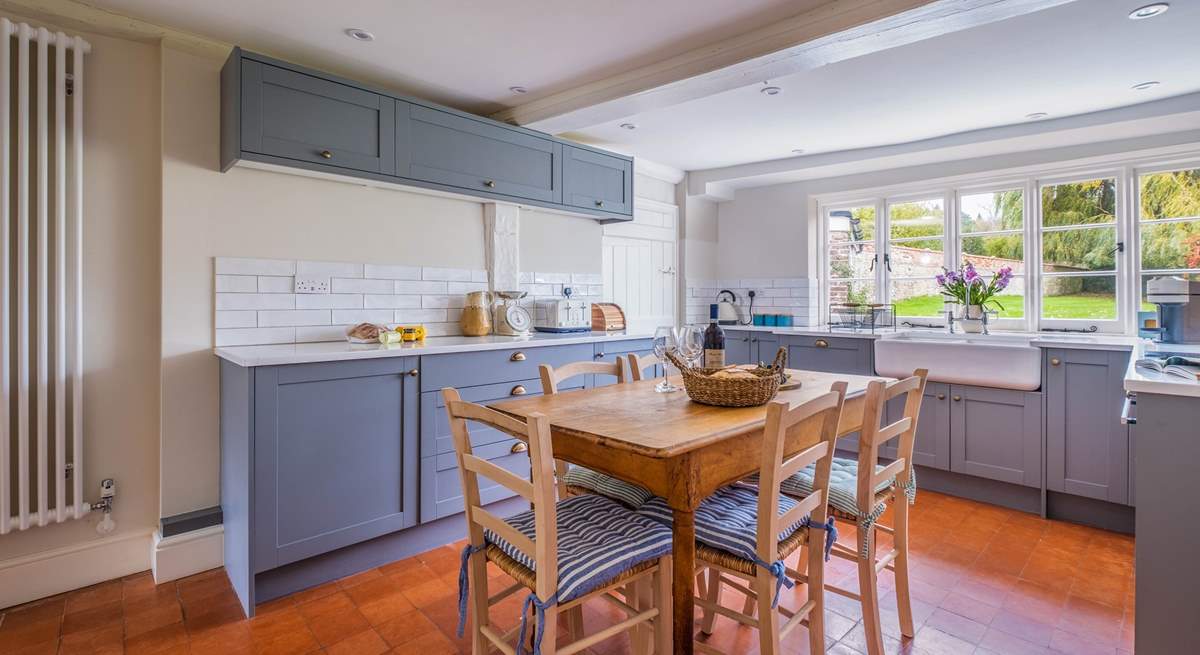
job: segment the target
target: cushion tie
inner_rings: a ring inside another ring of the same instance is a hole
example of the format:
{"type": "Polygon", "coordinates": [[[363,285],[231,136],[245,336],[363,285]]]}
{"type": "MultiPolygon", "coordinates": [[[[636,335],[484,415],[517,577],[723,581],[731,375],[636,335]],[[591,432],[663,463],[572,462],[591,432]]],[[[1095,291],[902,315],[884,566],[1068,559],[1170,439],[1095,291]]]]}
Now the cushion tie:
{"type": "Polygon", "coordinates": [[[900,483],[899,485],[906,497],[909,505],[914,505],[917,491],[916,473],[915,466],[910,466],[910,473],[907,481],[900,483]]]}
{"type": "Polygon", "coordinates": [[[527,634],[527,619],[530,606],[535,607],[537,624],[532,651],[532,655],[540,655],[545,623],[545,610],[557,604],[557,592],[544,602],[539,599],[532,591],[526,598],[523,605],[518,640],[518,652],[523,652],[527,634]]]}
{"type": "Polygon", "coordinates": [[[811,517],[805,517],[803,524],[805,528],[814,529],[820,529],[826,531],[824,546],[824,559],[827,563],[830,559],[832,547],[837,540],[838,534],[834,517],[830,514],[824,524],[820,524],[812,522],[811,517]]]}
{"type": "Polygon", "coordinates": [[[886,503],[880,503],[869,513],[858,512],[858,528],[860,536],[860,554],[863,559],[870,557],[870,547],[873,537],[873,526],[886,509],[886,503]]]}
{"type": "Polygon", "coordinates": [[[782,560],[778,560],[773,563],[769,564],[756,557],[754,560],[756,564],[768,570],[776,579],[776,586],[775,595],[772,604],[772,608],[777,607],[781,591],[784,586],[790,589],[794,587],[794,583],[787,577],[786,565],[782,560]]]}
{"type": "Polygon", "coordinates": [[[457,636],[462,639],[464,633],[469,587],[468,565],[471,556],[484,550],[487,544],[482,544],[478,546],[467,544],[461,552],[459,577],[459,586],[457,636]]]}

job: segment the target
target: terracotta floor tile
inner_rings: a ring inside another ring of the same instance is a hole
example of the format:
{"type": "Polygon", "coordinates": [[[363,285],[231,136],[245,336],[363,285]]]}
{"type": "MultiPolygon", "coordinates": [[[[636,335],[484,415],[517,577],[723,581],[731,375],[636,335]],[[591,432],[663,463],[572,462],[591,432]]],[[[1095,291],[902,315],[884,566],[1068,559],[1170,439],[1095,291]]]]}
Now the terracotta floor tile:
{"type": "Polygon", "coordinates": [[[364,616],[356,608],[352,608],[333,610],[305,620],[309,629],[323,647],[328,647],[351,636],[369,629],[370,625],[364,616]]]}
{"type": "Polygon", "coordinates": [[[418,608],[427,606],[451,595],[457,594],[457,589],[440,579],[435,578],[420,584],[403,589],[404,596],[418,608]]]}
{"type": "Polygon", "coordinates": [[[373,568],[339,579],[337,582],[342,589],[348,589],[365,582],[383,577],[383,573],[378,568],[373,568]]]}
{"type": "Polygon", "coordinates": [[[952,591],[940,604],[940,608],[985,625],[989,624],[1000,610],[997,606],[952,591]]]}
{"type": "Polygon", "coordinates": [[[65,611],[68,614],[85,610],[122,600],[123,593],[121,581],[117,580],[99,584],[70,593],[66,598],[65,611]]]}
{"type": "Polygon", "coordinates": [[[399,591],[373,599],[357,605],[358,609],[372,626],[376,626],[390,621],[398,617],[411,612],[417,608],[399,591]]]}
{"type": "Polygon", "coordinates": [[[113,625],[86,632],[82,632],[64,636],[61,640],[58,651],[60,655],[118,655],[124,652],[123,631],[121,625],[113,625]]]}
{"type": "Polygon", "coordinates": [[[353,609],[355,606],[351,598],[345,592],[339,591],[338,592],[296,606],[296,610],[307,620],[312,620],[322,614],[334,611],[343,611],[347,609],[353,609]]]}
{"type": "Polygon", "coordinates": [[[397,573],[389,574],[389,577],[396,581],[402,589],[406,589],[426,583],[433,579],[438,578],[438,574],[431,568],[422,563],[418,563],[418,565],[407,568],[397,573]]]}
{"type": "Polygon", "coordinates": [[[395,655],[455,655],[459,652],[451,640],[439,631],[434,631],[423,634],[400,646],[394,648],[389,652],[395,655]]]}
{"type": "Polygon", "coordinates": [[[327,596],[341,591],[341,588],[337,581],[332,581],[327,583],[298,592],[291,596],[296,604],[301,604],[327,596]]]}
{"type": "Polygon", "coordinates": [[[1051,640],[1050,645],[1051,650],[1069,655],[1116,655],[1117,648],[1114,644],[1096,641],[1061,630],[1056,630],[1051,640]]]}
{"type": "Polygon", "coordinates": [[[387,622],[377,625],[375,629],[391,647],[398,646],[414,638],[429,632],[437,631],[437,626],[420,611],[412,611],[398,616],[387,622]]]}
{"type": "Polygon", "coordinates": [[[387,652],[390,647],[376,631],[369,629],[352,636],[326,648],[327,655],[380,655],[387,652]]]}
{"type": "Polygon", "coordinates": [[[971,643],[978,644],[982,639],[987,630],[987,624],[981,623],[944,609],[939,608],[932,613],[926,621],[923,630],[932,628],[971,643]]]}
{"type": "Polygon", "coordinates": [[[62,617],[51,617],[10,627],[6,625],[0,624],[0,653],[10,650],[14,651],[41,643],[54,641],[59,637],[62,621],[62,617]]]}
{"type": "Polygon", "coordinates": [[[1050,652],[1048,648],[1030,642],[1000,630],[989,628],[979,645],[982,650],[999,655],[1046,655],[1050,652]]]}
{"type": "Polygon", "coordinates": [[[182,608],[176,601],[158,604],[143,610],[131,614],[127,604],[124,619],[124,627],[125,635],[131,638],[152,630],[183,620],[182,608]]]}
{"type": "Polygon", "coordinates": [[[217,627],[213,627],[200,632],[195,632],[189,629],[189,655],[243,655],[253,652],[253,641],[248,622],[242,621],[217,627]]]}
{"type": "Polygon", "coordinates": [[[1003,610],[990,622],[990,629],[1002,631],[1039,646],[1048,646],[1055,629],[1053,625],[1037,621],[1025,615],[1007,610],[1003,610]]]}
{"type": "Polygon", "coordinates": [[[444,546],[419,554],[417,557],[427,566],[439,574],[458,570],[461,562],[461,555],[459,551],[449,546],[444,546]]]}
{"type": "Polygon", "coordinates": [[[186,652],[188,638],[187,633],[182,623],[176,623],[155,629],[132,638],[125,638],[125,652],[129,655],[157,655],[161,653],[171,653],[186,652]]]}
{"type": "Polygon", "coordinates": [[[379,570],[385,575],[393,575],[405,573],[424,566],[424,565],[418,557],[414,556],[393,562],[380,567],[379,570]]]}

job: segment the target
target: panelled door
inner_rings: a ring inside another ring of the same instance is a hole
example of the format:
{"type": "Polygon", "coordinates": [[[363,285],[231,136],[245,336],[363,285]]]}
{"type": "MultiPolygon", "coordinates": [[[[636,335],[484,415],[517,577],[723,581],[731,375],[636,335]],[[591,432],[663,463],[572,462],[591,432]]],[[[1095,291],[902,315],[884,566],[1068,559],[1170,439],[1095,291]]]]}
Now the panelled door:
{"type": "Polygon", "coordinates": [[[602,268],[606,301],[618,303],[625,313],[628,330],[651,330],[658,325],[675,325],[677,288],[676,277],[676,245],[674,241],[605,236],[603,240],[603,257],[602,268]]]}

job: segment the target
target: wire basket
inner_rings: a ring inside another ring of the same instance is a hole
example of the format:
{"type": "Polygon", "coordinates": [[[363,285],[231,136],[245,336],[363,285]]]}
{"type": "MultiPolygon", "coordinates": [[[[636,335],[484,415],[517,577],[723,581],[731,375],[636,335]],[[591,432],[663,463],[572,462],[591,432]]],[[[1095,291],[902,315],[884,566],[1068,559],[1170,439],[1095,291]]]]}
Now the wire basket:
{"type": "Polygon", "coordinates": [[[834,304],[829,305],[829,315],[828,324],[831,329],[843,329],[857,332],[864,331],[873,333],[879,330],[889,329],[896,330],[896,309],[894,304],[860,304],[850,303],[834,304]]]}

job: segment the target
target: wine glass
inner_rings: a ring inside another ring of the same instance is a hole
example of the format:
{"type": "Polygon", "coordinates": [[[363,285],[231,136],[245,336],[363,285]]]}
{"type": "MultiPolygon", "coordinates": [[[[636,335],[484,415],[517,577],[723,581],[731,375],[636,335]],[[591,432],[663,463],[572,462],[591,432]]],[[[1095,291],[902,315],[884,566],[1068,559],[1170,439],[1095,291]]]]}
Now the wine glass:
{"type": "Polygon", "coordinates": [[[679,353],[689,365],[696,366],[703,354],[703,341],[704,337],[703,329],[696,325],[688,325],[680,328],[676,336],[678,345],[679,353]]]}
{"type": "MultiPolygon", "coordinates": [[[[666,372],[669,362],[666,358],[667,353],[675,353],[679,347],[674,328],[670,326],[657,327],[654,334],[653,343],[654,354],[664,363],[664,370],[666,372]]],[[[664,375],[664,379],[655,386],[655,391],[661,393],[668,393],[677,391],[680,389],[671,383],[668,376],[664,375]]]]}

